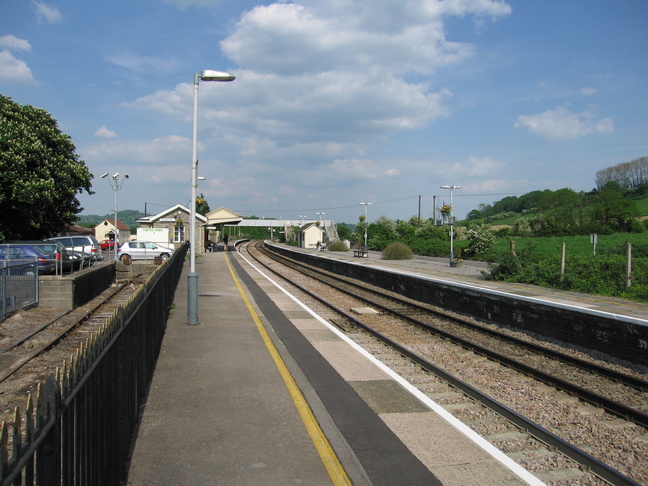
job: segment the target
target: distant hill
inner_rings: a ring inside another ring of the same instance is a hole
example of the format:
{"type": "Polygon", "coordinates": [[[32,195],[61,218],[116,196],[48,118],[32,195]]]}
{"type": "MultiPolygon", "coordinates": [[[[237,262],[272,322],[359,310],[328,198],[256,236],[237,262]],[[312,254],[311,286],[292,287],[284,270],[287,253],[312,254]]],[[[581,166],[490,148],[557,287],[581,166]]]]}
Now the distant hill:
{"type": "MultiPolygon", "coordinates": [[[[79,225],[92,228],[106,219],[110,220],[114,220],[114,213],[111,213],[103,215],[78,215],[79,219],[78,223],[79,225]]],[[[124,210],[122,211],[118,211],[118,219],[130,227],[137,227],[138,225],[136,220],[145,216],[141,211],[133,210],[124,210]]]]}

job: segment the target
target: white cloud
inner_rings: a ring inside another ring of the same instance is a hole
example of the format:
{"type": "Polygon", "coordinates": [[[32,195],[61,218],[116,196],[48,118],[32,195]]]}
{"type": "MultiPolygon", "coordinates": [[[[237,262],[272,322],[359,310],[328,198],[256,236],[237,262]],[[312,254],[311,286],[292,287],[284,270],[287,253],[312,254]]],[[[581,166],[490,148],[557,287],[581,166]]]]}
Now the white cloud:
{"type": "Polygon", "coordinates": [[[171,72],[176,71],[179,67],[179,63],[173,60],[162,59],[154,56],[143,56],[132,53],[124,53],[110,56],[105,59],[109,62],[124,68],[128,70],[138,72],[150,70],[156,72],[171,72]]]}
{"type": "MultiPolygon", "coordinates": [[[[218,155],[223,145],[239,153],[231,157],[237,161],[218,173],[210,172],[211,163],[202,164],[201,172],[207,179],[200,190],[221,198],[230,194],[251,204],[267,205],[291,196],[308,201],[310,188],[330,187],[341,188],[358,187],[367,182],[395,191],[409,190],[422,173],[447,173],[447,165],[396,158],[385,160],[373,155],[379,153],[379,146],[395,134],[423,128],[431,122],[451,114],[452,91],[436,84],[433,75],[440,70],[464,63],[477,54],[475,46],[465,42],[452,42],[445,37],[444,21],[451,17],[479,16],[496,18],[510,13],[510,7],[500,1],[478,0],[456,0],[444,3],[445,10],[434,10],[434,2],[423,0],[384,0],[377,2],[350,2],[335,0],[300,0],[259,6],[243,14],[230,35],[221,44],[222,51],[240,68],[230,71],[238,77],[234,83],[201,83],[199,93],[199,141],[217,146],[218,155]],[[243,197],[235,181],[244,181],[253,174],[254,180],[244,184],[249,190],[243,197]],[[282,180],[272,184],[272,194],[267,196],[267,181],[275,181],[278,173],[282,180]]],[[[188,82],[135,99],[125,108],[158,112],[191,123],[193,88],[188,82]]],[[[494,172],[501,166],[489,159],[475,159],[461,163],[457,170],[477,176],[494,172]]],[[[138,70],[147,59],[130,54],[110,57],[110,61],[132,70],[138,70]]],[[[104,160],[133,158],[128,145],[117,154],[105,149],[104,160]]],[[[172,166],[167,155],[162,153],[157,174],[169,174],[172,166]]],[[[147,144],[138,144],[133,151],[145,150],[158,152],[147,144]]],[[[178,157],[185,161],[186,152],[178,157]]],[[[333,189],[327,196],[335,197],[333,189]]]]}
{"type": "MultiPolygon", "coordinates": [[[[225,86],[220,83],[202,83],[200,89],[200,127],[213,126],[217,135],[222,136],[223,130],[217,129],[226,125],[231,133],[229,141],[238,145],[243,155],[277,158],[290,147],[296,156],[309,152],[318,156],[329,155],[334,158],[358,154],[367,146],[375,143],[392,133],[422,127],[431,120],[448,115],[450,110],[445,104],[451,97],[450,91],[429,92],[426,85],[409,83],[391,76],[378,80],[360,73],[338,73],[330,72],[311,76],[285,77],[247,72],[235,72],[238,80],[225,86]],[[253,138],[242,134],[254,133],[253,138]]],[[[180,84],[172,91],[164,90],[136,100],[128,107],[156,111],[189,119],[192,115],[192,89],[190,84],[180,84]]]]}
{"type": "MultiPolygon", "coordinates": [[[[476,193],[481,193],[485,192],[505,194],[507,193],[514,194],[518,194],[527,192],[537,184],[536,180],[532,182],[526,179],[480,179],[464,186],[465,192],[476,193]]],[[[497,199],[501,199],[499,195],[497,199]]]]}
{"type": "Polygon", "coordinates": [[[101,138],[105,138],[109,139],[111,138],[115,138],[118,136],[116,132],[109,130],[105,125],[103,126],[102,126],[96,131],[94,135],[101,138]]]}
{"type": "Polygon", "coordinates": [[[495,161],[489,158],[481,158],[473,156],[470,156],[467,162],[459,162],[454,164],[451,168],[451,173],[466,177],[484,177],[500,171],[506,164],[495,161]]]}
{"type": "Polygon", "coordinates": [[[63,17],[59,10],[55,7],[41,2],[32,1],[32,7],[36,13],[39,20],[40,21],[46,20],[45,21],[50,24],[55,24],[61,21],[63,17]]]}
{"type": "Polygon", "coordinates": [[[597,93],[597,89],[595,88],[588,87],[584,87],[580,89],[581,94],[582,94],[586,96],[591,96],[597,93]]]}
{"type": "Polygon", "coordinates": [[[30,69],[24,61],[16,58],[7,50],[2,50],[0,53],[0,80],[15,83],[37,84],[30,69]]]}
{"type": "Polygon", "coordinates": [[[188,7],[207,7],[211,6],[216,5],[223,2],[225,0],[164,0],[165,3],[176,5],[179,9],[185,9],[188,7]]]}
{"type": "Polygon", "coordinates": [[[27,51],[31,51],[31,46],[28,40],[21,39],[9,34],[0,37],[0,48],[5,48],[14,51],[18,50],[27,51]]]}
{"type": "Polygon", "coordinates": [[[535,115],[520,115],[515,123],[515,127],[523,127],[528,129],[532,133],[551,139],[563,140],[574,139],[593,134],[601,134],[613,132],[614,126],[612,118],[595,119],[595,115],[589,111],[580,113],[573,113],[563,106],[560,106],[552,110],[548,110],[542,113],[535,115]]]}
{"type": "MultiPolygon", "coordinates": [[[[175,136],[167,136],[145,141],[133,140],[113,140],[91,144],[80,151],[85,159],[92,161],[93,166],[104,166],[101,164],[110,164],[114,166],[122,165],[127,167],[136,164],[141,164],[146,166],[155,165],[160,168],[166,165],[177,165],[178,161],[184,161],[191,152],[191,141],[187,137],[175,136]]],[[[150,167],[144,170],[149,171],[150,167]]]]}
{"type": "Polygon", "coordinates": [[[430,74],[440,67],[463,62],[474,54],[474,45],[446,40],[442,20],[443,15],[463,15],[480,12],[483,5],[496,4],[488,1],[464,1],[458,14],[450,9],[435,11],[418,8],[419,2],[392,2],[368,6],[362,2],[304,1],[296,3],[276,3],[255,8],[243,16],[232,35],[220,43],[224,53],[246,69],[264,73],[274,72],[286,75],[313,74],[331,71],[372,72],[377,79],[387,74],[396,76],[411,72],[430,74]]]}

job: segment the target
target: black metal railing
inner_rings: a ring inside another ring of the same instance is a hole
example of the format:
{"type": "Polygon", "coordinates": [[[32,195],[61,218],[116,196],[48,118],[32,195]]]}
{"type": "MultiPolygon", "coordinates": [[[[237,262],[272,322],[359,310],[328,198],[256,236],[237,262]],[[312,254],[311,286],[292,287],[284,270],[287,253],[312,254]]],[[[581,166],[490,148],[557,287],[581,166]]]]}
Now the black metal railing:
{"type": "Polygon", "coordinates": [[[39,386],[35,397],[29,396],[25,411],[15,410],[12,424],[2,423],[0,429],[0,482],[1,486],[26,485],[118,485],[125,479],[127,463],[132,437],[137,427],[139,412],[159,354],[168,316],[187,251],[187,244],[176,251],[166,263],[159,267],[140,290],[114,313],[101,330],[93,334],[57,372],[57,376],[51,376],[39,386]]]}

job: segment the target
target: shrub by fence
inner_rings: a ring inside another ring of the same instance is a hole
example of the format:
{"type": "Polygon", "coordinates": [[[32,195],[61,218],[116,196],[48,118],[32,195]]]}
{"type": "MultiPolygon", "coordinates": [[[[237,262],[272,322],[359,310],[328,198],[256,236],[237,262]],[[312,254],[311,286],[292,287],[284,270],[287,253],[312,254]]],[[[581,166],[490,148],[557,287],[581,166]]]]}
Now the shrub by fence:
{"type": "Polygon", "coordinates": [[[26,410],[15,410],[13,424],[2,423],[0,430],[0,484],[5,485],[117,485],[126,478],[126,465],[132,438],[137,425],[139,411],[155,366],[166,326],[167,316],[182,269],[187,249],[186,245],[174,253],[171,259],[158,268],[135,296],[114,313],[107,323],[86,342],[60,371],[40,385],[35,398],[29,395],[26,410]]]}

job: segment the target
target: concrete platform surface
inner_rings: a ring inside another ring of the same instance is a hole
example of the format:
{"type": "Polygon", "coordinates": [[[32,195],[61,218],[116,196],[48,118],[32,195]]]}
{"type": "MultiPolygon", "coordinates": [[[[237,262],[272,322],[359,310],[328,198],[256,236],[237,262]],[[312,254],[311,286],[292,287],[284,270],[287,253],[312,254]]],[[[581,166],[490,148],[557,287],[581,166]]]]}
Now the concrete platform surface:
{"type": "Polygon", "coordinates": [[[181,279],[135,445],[128,480],[130,485],[284,485],[288,484],[429,485],[498,485],[541,484],[535,477],[489,450],[403,386],[386,370],[348,342],[338,331],[272,283],[235,252],[202,254],[195,265],[199,276],[199,326],[187,326],[187,273],[181,279]],[[316,424],[309,423],[308,413],[316,424]]]}

